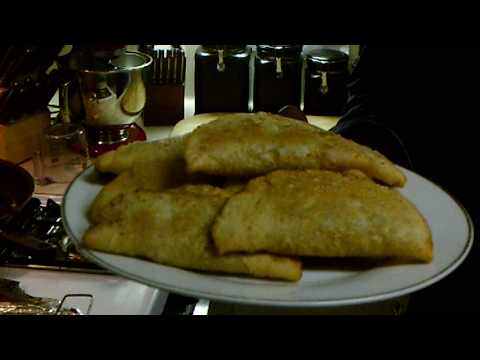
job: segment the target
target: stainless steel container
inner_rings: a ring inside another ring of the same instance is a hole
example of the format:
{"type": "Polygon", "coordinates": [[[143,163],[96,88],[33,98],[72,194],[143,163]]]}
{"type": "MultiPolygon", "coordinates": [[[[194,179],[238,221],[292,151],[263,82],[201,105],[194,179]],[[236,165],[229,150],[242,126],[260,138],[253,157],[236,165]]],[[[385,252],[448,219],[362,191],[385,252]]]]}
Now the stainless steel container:
{"type": "Polygon", "coordinates": [[[78,114],[78,107],[70,106],[71,116],[75,118],[82,117],[82,122],[87,126],[99,128],[114,126],[126,126],[135,122],[141,115],[146,102],[145,70],[152,62],[152,58],[148,55],[137,52],[125,52],[119,56],[112,58],[96,58],[80,53],[70,59],[69,70],[73,72],[78,82],[78,89],[70,89],[66,85],[63,96],[66,102],[70,102],[67,92],[73,97],[77,90],[81,99],[82,115],[78,114]]]}

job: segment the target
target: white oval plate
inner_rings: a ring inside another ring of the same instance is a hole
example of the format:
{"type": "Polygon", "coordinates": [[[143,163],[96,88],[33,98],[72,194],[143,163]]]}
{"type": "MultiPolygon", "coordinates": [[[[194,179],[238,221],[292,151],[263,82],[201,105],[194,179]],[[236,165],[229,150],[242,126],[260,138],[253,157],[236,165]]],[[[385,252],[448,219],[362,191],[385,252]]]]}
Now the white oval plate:
{"type": "Polygon", "coordinates": [[[470,217],[463,207],[444,191],[430,181],[406,169],[402,169],[408,178],[407,186],[399,191],[417,206],[420,211],[426,218],[432,230],[434,249],[433,263],[427,264],[401,265],[380,267],[361,271],[338,271],[305,269],[303,277],[298,283],[279,282],[231,276],[215,275],[189,271],[162,265],[138,259],[92,251],[81,246],[81,239],[90,225],[87,216],[88,209],[103,186],[93,165],[78,176],[69,187],[65,195],[62,210],[63,219],[66,230],[80,253],[86,258],[104,268],[124,277],[151,286],[191,297],[221,301],[272,306],[299,307],[325,307],[355,305],[386,300],[406,295],[431,285],[447,276],[461,264],[468,254],[472,246],[474,229],[470,217]]]}

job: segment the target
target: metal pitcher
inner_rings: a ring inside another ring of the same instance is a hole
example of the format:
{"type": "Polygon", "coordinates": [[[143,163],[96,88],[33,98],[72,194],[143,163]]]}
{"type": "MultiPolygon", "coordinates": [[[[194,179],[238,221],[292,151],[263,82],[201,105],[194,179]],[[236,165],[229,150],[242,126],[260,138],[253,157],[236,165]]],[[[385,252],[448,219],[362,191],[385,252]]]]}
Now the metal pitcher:
{"type": "Polygon", "coordinates": [[[72,75],[62,88],[61,95],[61,105],[64,116],[64,121],[81,122],[89,127],[98,128],[127,126],[137,121],[141,115],[146,102],[145,69],[151,64],[153,59],[149,55],[138,52],[127,51],[119,56],[112,58],[96,58],[80,53],[70,58],[68,65],[68,70],[72,75]]]}

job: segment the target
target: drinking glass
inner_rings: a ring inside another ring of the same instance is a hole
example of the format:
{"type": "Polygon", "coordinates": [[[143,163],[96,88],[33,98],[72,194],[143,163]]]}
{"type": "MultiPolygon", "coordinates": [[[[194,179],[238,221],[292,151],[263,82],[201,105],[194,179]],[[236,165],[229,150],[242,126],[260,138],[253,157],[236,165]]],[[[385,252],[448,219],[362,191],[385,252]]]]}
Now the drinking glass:
{"type": "Polygon", "coordinates": [[[40,185],[59,184],[67,184],[73,181],[74,178],[88,166],[90,161],[89,157],[88,146],[85,129],[81,125],[68,123],[60,123],[50,127],[44,132],[40,147],[34,156],[34,174],[36,183],[40,185]]]}

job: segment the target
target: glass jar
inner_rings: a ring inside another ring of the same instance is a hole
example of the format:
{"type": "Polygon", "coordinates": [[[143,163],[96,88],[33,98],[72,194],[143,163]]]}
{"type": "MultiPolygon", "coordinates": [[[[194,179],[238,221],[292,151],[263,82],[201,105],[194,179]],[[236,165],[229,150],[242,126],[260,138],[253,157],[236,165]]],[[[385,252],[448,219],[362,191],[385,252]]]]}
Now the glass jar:
{"type": "Polygon", "coordinates": [[[195,114],[217,112],[248,112],[250,91],[250,69],[251,49],[244,45],[201,45],[197,50],[195,56],[195,114]]]}
{"type": "Polygon", "coordinates": [[[301,98],[302,58],[303,45],[257,45],[257,53],[255,59],[254,92],[254,111],[263,111],[276,113],[285,106],[290,105],[300,108],[301,98]]]}
{"type": "Polygon", "coordinates": [[[331,49],[322,49],[312,51],[306,55],[305,87],[304,100],[304,113],[312,115],[339,116],[343,114],[344,109],[347,98],[348,66],[349,57],[346,53],[331,49]]]}

